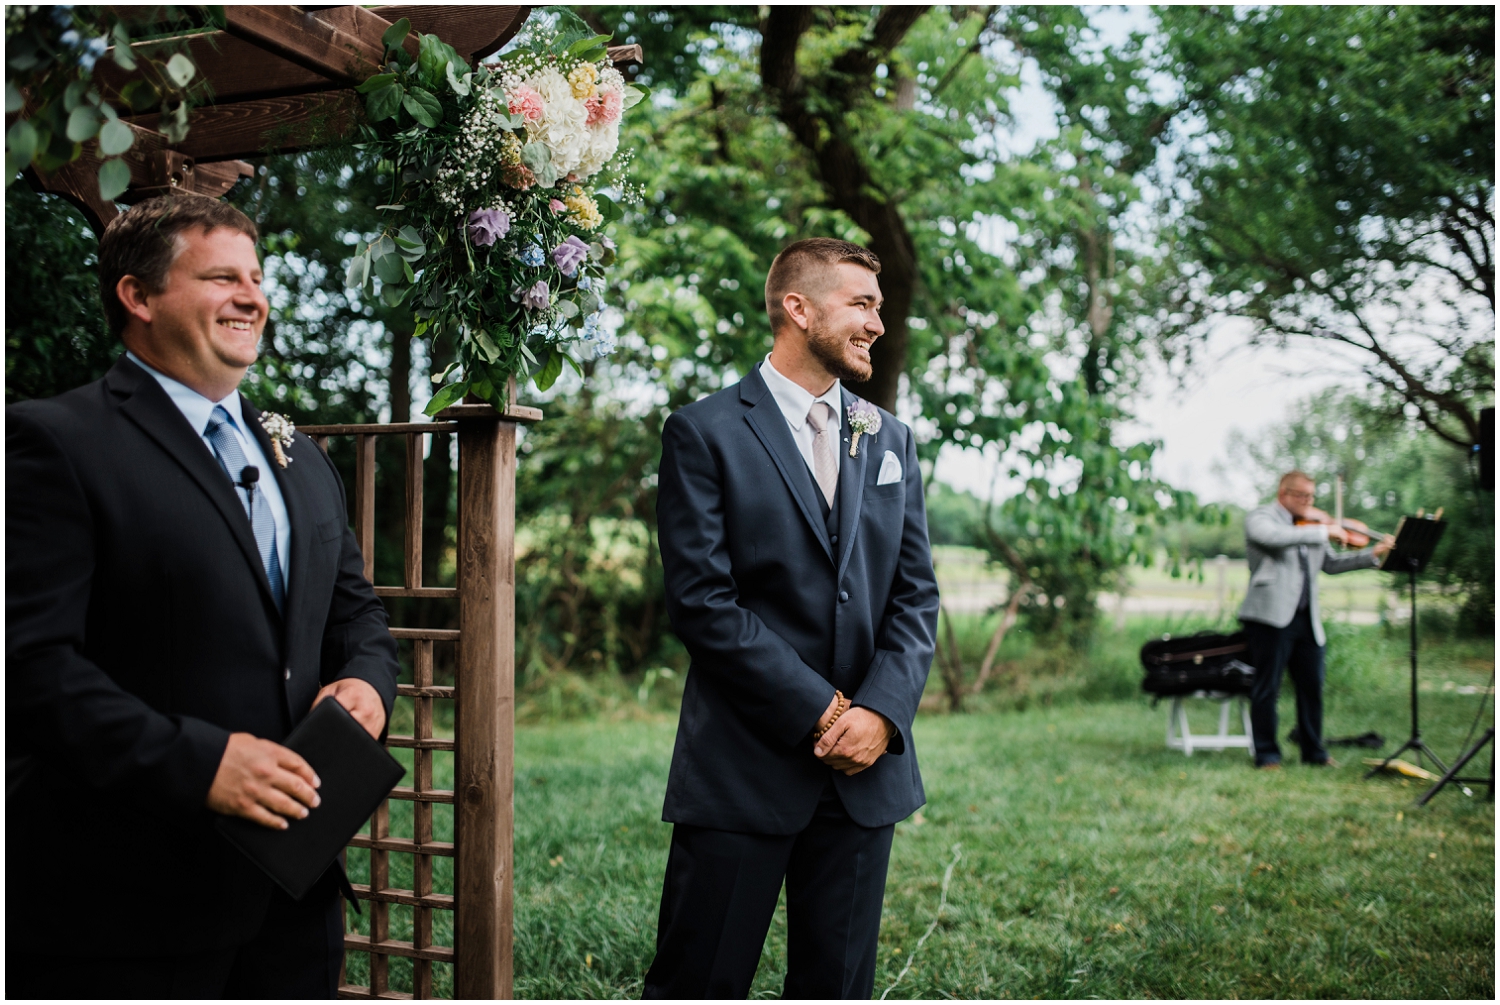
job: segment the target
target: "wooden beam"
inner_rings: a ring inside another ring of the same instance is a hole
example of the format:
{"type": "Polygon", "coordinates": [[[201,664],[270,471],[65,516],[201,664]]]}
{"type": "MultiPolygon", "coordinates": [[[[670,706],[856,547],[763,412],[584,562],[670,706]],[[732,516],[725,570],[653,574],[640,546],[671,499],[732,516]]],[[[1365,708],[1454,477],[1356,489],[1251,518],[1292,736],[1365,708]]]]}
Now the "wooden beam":
{"type": "Polygon", "coordinates": [[[639,66],[643,65],[643,47],[637,43],[628,45],[612,46],[607,47],[607,55],[612,65],[618,70],[623,73],[627,67],[632,65],[639,66]]]}
{"type": "MultiPolygon", "coordinates": [[[[254,175],[251,166],[235,159],[221,164],[199,164],[190,156],[170,148],[165,135],[128,122],[131,126],[136,141],[122,157],[132,173],[130,187],[120,201],[133,202],[176,191],[195,193],[216,198],[226,193],[240,178],[254,175]]],[[[118,212],[117,208],[99,195],[98,172],[101,162],[90,144],[81,157],[53,173],[43,176],[32,172],[33,184],[41,190],[61,195],[80,208],[99,234],[118,212]]]]}
{"type": "MultiPolygon", "coordinates": [[[[193,34],[185,39],[187,51],[207,83],[214,101],[219,103],[295,93],[308,93],[333,89],[342,85],[324,75],[270,53],[254,42],[220,31],[193,34]]],[[[138,75],[121,69],[107,52],[96,64],[95,73],[108,88],[118,91],[138,75]]],[[[159,40],[133,44],[132,49],[147,49],[160,45],[159,40]]],[[[191,111],[190,125],[196,122],[197,108],[191,111]]],[[[139,107],[137,113],[154,109],[139,107]]]]}
{"type": "Polygon", "coordinates": [[[449,5],[412,4],[373,7],[372,13],[391,23],[407,17],[415,33],[434,34],[453,47],[473,65],[479,60],[499,50],[519,31],[532,10],[531,6],[449,5]]]}
{"type": "MultiPolygon", "coordinates": [[[[269,97],[325,91],[340,87],[343,83],[269,51],[256,42],[219,30],[185,36],[186,48],[218,104],[269,97]]],[[[529,15],[530,7],[518,6],[411,5],[376,8],[333,8],[316,11],[318,19],[338,29],[372,33],[377,44],[387,25],[407,16],[416,32],[436,34],[472,63],[500,48],[514,36],[529,15]]],[[[95,73],[109,88],[118,91],[136,75],[121,70],[108,53],[97,63],[95,73]]],[[[162,45],[162,39],[134,43],[131,49],[144,51],[162,45]]],[[[415,57],[418,45],[414,36],[409,36],[405,48],[415,57]]],[[[138,112],[155,111],[142,107],[138,112]]]]}
{"type": "MultiPolygon", "coordinates": [[[[255,157],[273,153],[295,152],[335,142],[345,137],[358,121],[359,96],[348,89],[320,93],[291,95],[201,107],[191,112],[189,134],[178,149],[199,162],[255,157]]],[[[150,128],[156,126],[158,115],[146,115],[130,119],[130,123],[150,128]]]]}
{"type": "Polygon", "coordinates": [[[345,17],[336,17],[334,12],[359,11],[363,8],[336,8],[309,14],[296,7],[277,5],[225,5],[227,30],[278,56],[308,68],[338,83],[358,83],[377,71],[385,55],[378,32],[370,39],[374,26],[371,19],[389,27],[389,23],[367,11],[345,17]]]}

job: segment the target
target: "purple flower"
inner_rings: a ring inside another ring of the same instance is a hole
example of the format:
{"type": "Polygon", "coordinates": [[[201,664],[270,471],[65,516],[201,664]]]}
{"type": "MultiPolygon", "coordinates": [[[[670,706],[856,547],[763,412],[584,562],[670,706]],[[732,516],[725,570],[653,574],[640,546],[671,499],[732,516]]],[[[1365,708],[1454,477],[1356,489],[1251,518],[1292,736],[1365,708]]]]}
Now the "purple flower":
{"type": "Polygon", "coordinates": [[[576,272],[577,268],[589,256],[589,246],[576,236],[571,236],[554,250],[552,254],[554,262],[564,275],[571,277],[576,272]]]}
{"type": "Polygon", "coordinates": [[[551,295],[546,282],[540,280],[522,294],[521,302],[524,307],[537,310],[542,310],[550,307],[551,295]]]}
{"type": "Polygon", "coordinates": [[[472,244],[481,247],[490,247],[509,232],[511,222],[508,214],[501,210],[491,209],[483,209],[472,212],[468,219],[468,233],[472,244]]]}

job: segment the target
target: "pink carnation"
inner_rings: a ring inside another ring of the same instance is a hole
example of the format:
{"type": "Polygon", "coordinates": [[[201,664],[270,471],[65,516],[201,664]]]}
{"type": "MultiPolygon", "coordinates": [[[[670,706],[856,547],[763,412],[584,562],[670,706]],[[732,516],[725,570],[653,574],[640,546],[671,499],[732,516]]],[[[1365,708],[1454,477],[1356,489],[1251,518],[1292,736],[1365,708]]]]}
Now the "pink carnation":
{"type": "Polygon", "coordinates": [[[527,122],[538,122],[544,115],[545,103],[541,95],[535,90],[529,86],[521,85],[508,95],[508,106],[510,113],[522,115],[527,122]]]}
{"type": "Polygon", "coordinates": [[[567,207],[562,201],[554,198],[549,201],[549,207],[553,213],[559,213],[565,211],[567,207]]]}
{"type": "Polygon", "coordinates": [[[613,123],[620,119],[623,108],[623,95],[617,91],[605,91],[587,99],[584,103],[588,111],[587,125],[592,127],[604,123],[613,123]]]}

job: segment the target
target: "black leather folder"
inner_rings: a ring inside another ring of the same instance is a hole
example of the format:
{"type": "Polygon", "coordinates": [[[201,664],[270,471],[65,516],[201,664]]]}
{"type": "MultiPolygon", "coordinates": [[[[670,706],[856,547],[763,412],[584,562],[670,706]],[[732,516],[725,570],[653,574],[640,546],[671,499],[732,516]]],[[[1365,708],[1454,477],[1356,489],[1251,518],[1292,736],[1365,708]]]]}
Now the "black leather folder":
{"type": "Polygon", "coordinates": [[[319,777],[321,803],[302,820],[291,820],[286,830],[274,830],[240,817],[221,816],[216,823],[221,833],[297,901],[306,894],[400,780],[406,771],[336,700],[331,698],[321,701],[289,735],[283,745],[303,756],[319,777]]]}

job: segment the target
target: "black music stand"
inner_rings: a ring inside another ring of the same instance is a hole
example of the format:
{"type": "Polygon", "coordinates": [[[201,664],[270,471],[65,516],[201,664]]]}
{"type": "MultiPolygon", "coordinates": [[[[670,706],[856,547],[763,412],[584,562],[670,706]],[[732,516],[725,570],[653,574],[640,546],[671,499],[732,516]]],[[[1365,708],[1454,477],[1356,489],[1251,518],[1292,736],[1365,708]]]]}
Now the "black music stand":
{"type": "Polygon", "coordinates": [[[1416,577],[1428,564],[1447,525],[1444,521],[1404,516],[1398,525],[1395,544],[1380,566],[1381,570],[1396,573],[1406,572],[1409,578],[1410,594],[1411,734],[1404,744],[1366,774],[1367,779],[1382,771],[1389,763],[1409,749],[1426,756],[1445,774],[1449,772],[1446,764],[1421,740],[1418,705],[1418,655],[1416,577]]]}

